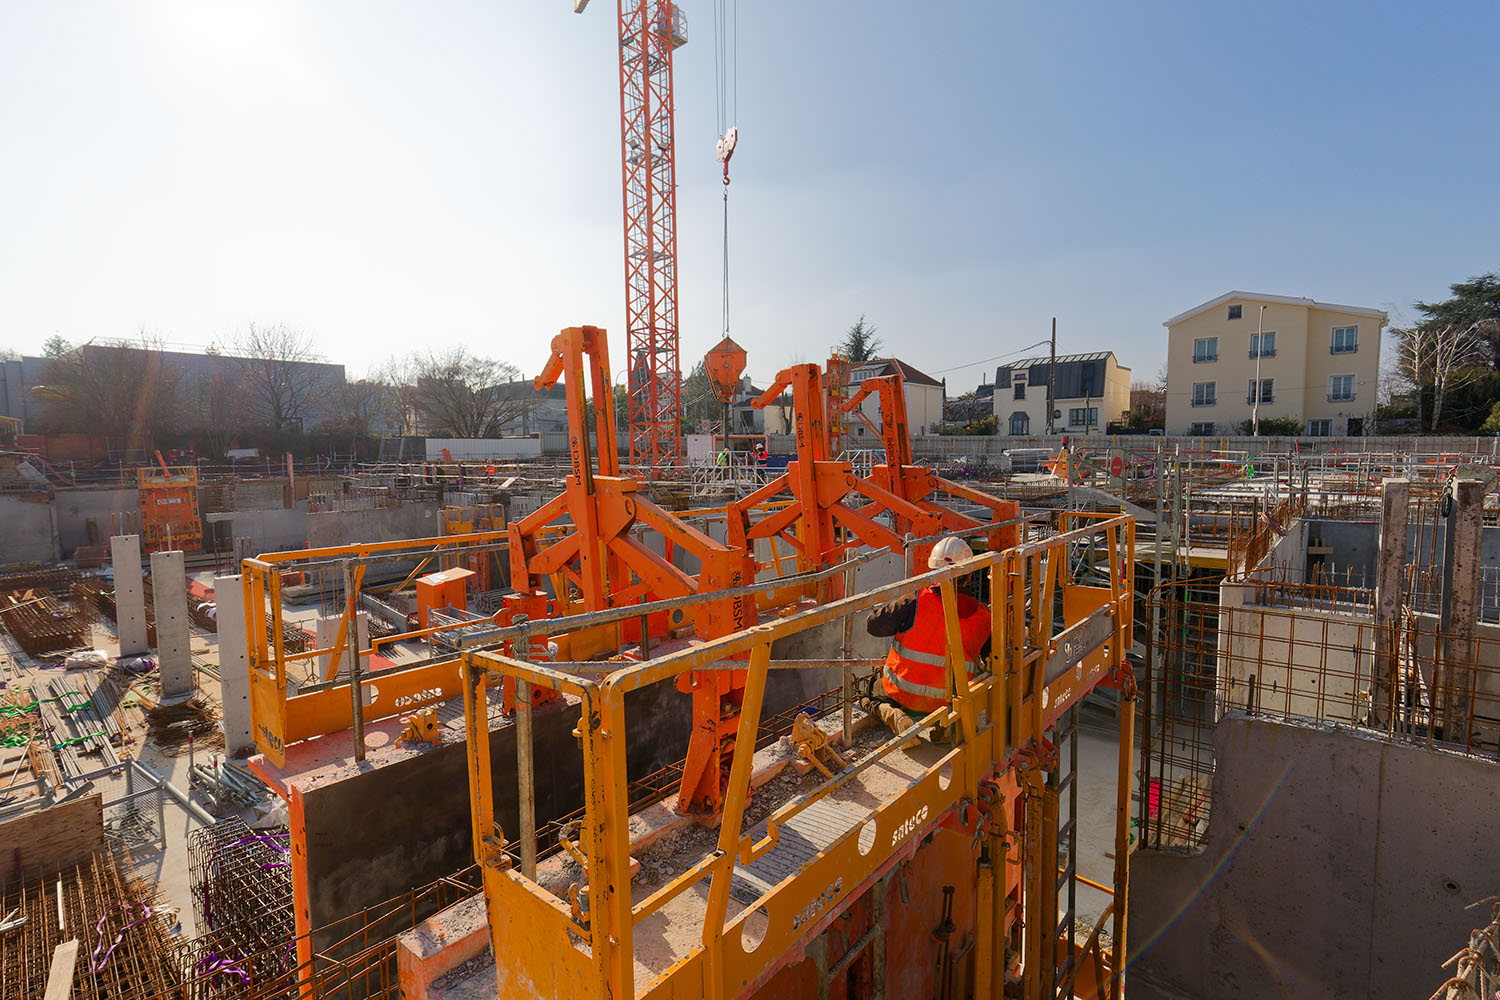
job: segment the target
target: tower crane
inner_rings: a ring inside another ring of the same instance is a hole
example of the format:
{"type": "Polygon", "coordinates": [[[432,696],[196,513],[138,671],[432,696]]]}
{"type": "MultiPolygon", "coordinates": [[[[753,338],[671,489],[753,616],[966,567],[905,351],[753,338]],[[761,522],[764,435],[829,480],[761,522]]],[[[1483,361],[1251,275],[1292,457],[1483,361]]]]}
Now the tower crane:
{"type": "MultiPolygon", "coordinates": [[[[680,464],[682,456],[681,423],[681,369],[679,353],[673,80],[673,51],[687,42],[686,19],[673,0],[618,0],[618,25],[625,272],[628,391],[627,407],[631,464],[660,468],[680,464]]],[[[582,13],[590,0],[574,0],[574,12],[582,13]]]]}

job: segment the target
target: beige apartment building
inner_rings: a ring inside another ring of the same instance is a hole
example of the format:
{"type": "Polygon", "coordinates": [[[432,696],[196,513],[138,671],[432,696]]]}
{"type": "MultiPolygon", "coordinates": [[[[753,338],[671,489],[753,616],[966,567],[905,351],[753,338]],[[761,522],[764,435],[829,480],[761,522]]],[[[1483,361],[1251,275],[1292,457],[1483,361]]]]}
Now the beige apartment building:
{"type": "Polygon", "coordinates": [[[1166,401],[1166,429],[1169,434],[1240,434],[1242,422],[1250,420],[1258,393],[1260,421],[1288,416],[1306,425],[1304,433],[1314,436],[1359,436],[1373,431],[1382,331],[1388,321],[1387,314],[1377,309],[1332,304],[1304,298],[1232,291],[1164,321],[1168,332],[1168,371],[1166,401]]]}

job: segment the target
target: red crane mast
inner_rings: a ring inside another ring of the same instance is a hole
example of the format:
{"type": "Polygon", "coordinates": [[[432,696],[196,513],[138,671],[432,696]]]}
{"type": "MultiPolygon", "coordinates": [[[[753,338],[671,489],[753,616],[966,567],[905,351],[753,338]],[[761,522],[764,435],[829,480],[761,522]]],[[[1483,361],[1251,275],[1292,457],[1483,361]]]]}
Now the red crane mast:
{"type": "Polygon", "coordinates": [[[678,466],[682,458],[681,419],[681,370],[679,352],[674,123],[672,62],[674,49],[687,41],[685,17],[672,0],[618,0],[622,159],[630,463],[655,468],[678,466]]]}

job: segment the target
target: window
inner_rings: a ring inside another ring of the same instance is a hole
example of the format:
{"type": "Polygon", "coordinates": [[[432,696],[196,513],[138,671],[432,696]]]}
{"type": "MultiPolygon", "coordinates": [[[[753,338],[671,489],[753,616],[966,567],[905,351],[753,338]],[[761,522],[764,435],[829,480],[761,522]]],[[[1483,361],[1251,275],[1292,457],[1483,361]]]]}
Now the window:
{"type": "Polygon", "coordinates": [[[1275,331],[1269,331],[1259,334],[1251,334],[1249,356],[1252,359],[1259,357],[1266,358],[1276,356],[1275,331]]]}
{"type": "MultiPolygon", "coordinates": [[[[1261,379],[1260,384],[1260,403],[1267,404],[1274,402],[1274,379],[1261,379]]],[[[1256,380],[1250,379],[1247,385],[1247,404],[1254,404],[1256,400],[1256,380]]]]}
{"type": "Polygon", "coordinates": [[[1336,402],[1345,401],[1351,401],[1355,399],[1355,386],[1354,375],[1337,375],[1331,377],[1328,400],[1336,402]]]}
{"type": "Polygon", "coordinates": [[[1331,354],[1344,354],[1357,352],[1358,346],[1358,326],[1333,328],[1331,354]]]}
{"type": "Polygon", "coordinates": [[[1194,352],[1193,359],[1194,363],[1213,362],[1218,360],[1217,337],[1211,338],[1200,338],[1194,340],[1194,352]]]}
{"type": "Polygon", "coordinates": [[[1014,411],[1009,419],[1009,434],[1017,436],[1029,434],[1029,415],[1022,411],[1014,411]]]}
{"type": "Polygon", "coordinates": [[[1022,380],[1018,380],[1014,383],[1013,392],[1013,398],[1016,400],[1025,400],[1026,381],[1022,380]]]}
{"type": "Polygon", "coordinates": [[[1237,320],[1242,318],[1242,305],[1228,305],[1228,309],[1227,320],[1237,320]]]}
{"type": "Polygon", "coordinates": [[[1192,406],[1215,406],[1215,396],[1216,382],[1201,382],[1193,384],[1192,401],[1192,406]]]}
{"type": "Polygon", "coordinates": [[[1332,436],[1332,420],[1328,418],[1309,420],[1307,432],[1309,436],[1332,436]]]}
{"type": "Polygon", "coordinates": [[[1191,435],[1200,436],[1213,435],[1215,424],[1211,422],[1195,422],[1190,424],[1188,432],[1191,435]]]}
{"type": "Polygon", "coordinates": [[[1098,395],[1095,384],[1096,368],[1095,363],[1086,363],[1081,366],[1081,379],[1080,396],[1091,397],[1098,395]]]}
{"type": "Polygon", "coordinates": [[[1088,407],[1086,411],[1084,407],[1075,407],[1069,409],[1069,427],[1097,426],[1098,420],[1098,407],[1088,407]]]}

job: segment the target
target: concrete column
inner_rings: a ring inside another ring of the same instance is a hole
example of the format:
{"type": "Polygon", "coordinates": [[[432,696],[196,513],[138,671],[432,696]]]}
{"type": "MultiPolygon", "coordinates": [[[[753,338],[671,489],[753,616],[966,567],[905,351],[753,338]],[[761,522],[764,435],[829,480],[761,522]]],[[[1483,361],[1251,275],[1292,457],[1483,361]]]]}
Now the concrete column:
{"type": "MultiPolygon", "coordinates": [[[[336,638],[340,624],[343,620],[342,614],[318,618],[316,623],[318,648],[327,648],[332,646],[336,638]]],[[[357,649],[362,650],[369,650],[368,623],[368,612],[360,611],[357,615],[357,649]]],[[[325,654],[317,658],[320,678],[326,677],[331,655],[325,654]]],[[[349,661],[346,655],[340,658],[339,676],[348,677],[349,661]]]]}
{"type": "Polygon", "coordinates": [[[1474,628],[1478,612],[1482,538],[1482,511],[1485,483],[1473,480],[1458,480],[1451,488],[1452,503],[1446,503],[1444,542],[1444,581],[1440,620],[1442,635],[1441,677],[1436,686],[1434,704],[1441,707],[1435,718],[1444,726],[1445,739],[1464,741],[1468,734],[1469,691],[1474,679],[1474,628]]]}
{"type": "Polygon", "coordinates": [[[250,701],[250,685],[248,673],[248,637],[241,575],[214,577],[219,654],[223,709],[222,723],[229,756],[236,756],[254,749],[250,701]]]}
{"type": "Polygon", "coordinates": [[[1376,571],[1374,617],[1375,635],[1374,681],[1371,714],[1376,725],[1390,726],[1395,716],[1393,699],[1398,688],[1396,684],[1397,642],[1395,632],[1399,622],[1402,603],[1403,573],[1407,557],[1409,510],[1409,481],[1405,479],[1385,479],[1382,485],[1382,501],[1376,571]]]}
{"type": "Polygon", "coordinates": [[[138,535],[119,535],[110,538],[116,605],[116,621],[121,656],[141,655],[148,651],[140,543],[138,535]]]}
{"type": "Polygon", "coordinates": [[[180,551],[152,552],[151,563],[159,668],[163,696],[169,698],[191,694],[194,688],[187,609],[184,553],[180,551]]]}

